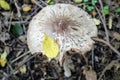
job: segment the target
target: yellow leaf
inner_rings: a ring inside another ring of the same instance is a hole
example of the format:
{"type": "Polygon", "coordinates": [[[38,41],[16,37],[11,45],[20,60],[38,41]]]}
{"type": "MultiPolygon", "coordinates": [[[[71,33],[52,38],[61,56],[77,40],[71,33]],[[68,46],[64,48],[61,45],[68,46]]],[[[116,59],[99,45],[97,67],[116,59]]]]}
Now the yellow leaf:
{"type": "Polygon", "coordinates": [[[0,58],[0,63],[1,67],[5,67],[7,60],[5,59],[0,58]]]}
{"type": "Polygon", "coordinates": [[[54,39],[55,38],[51,38],[53,37],[47,35],[46,33],[44,36],[44,39],[42,45],[44,53],[48,58],[53,58],[57,56],[60,50],[59,51],[59,46],[58,45],[54,39]]]}
{"type": "Polygon", "coordinates": [[[5,10],[10,10],[10,5],[4,0],[0,0],[0,7],[1,7],[5,10]]]}
{"type": "Polygon", "coordinates": [[[3,53],[1,56],[2,59],[6,59],[7,55],[7,53],[5,49],[3,53]]]}
{"type": "Polygon", "coordinates": [[[26,73],[27,69],[26,70],[26,65],[21,66],[17,71],[16,69],[15,74],[22,73],[26,73]]]}
{"type": "Polygon", "coordinates": [[[6,65],[7,61],[6,57],[7,59],[7,53],[5,49],[2,55],[1,53],[0,61],[0,65],[3,67],[6,65]]]}
{"type": "Polygon", "coordinates": [[[24,12],[27,12],[31,10],[31,6],[27,5],[26,5],[22,8],[24,12]]]}
{"type": "Polygon", "coordinates": [[[21,73],[26,73],[26,65],[22,65],[24,66],[20,67],[20,69],[19,69],[21,73]]]}
{"type": "Polygon", "coordinates": [[[75,3],[80,3],[84,0],[74,0],[75,3]]]}
{"type": "Polygon", "coordinates": [[[101,23],[99,19],[93,18],[94,23],[97,25],[99,25],[101,23]]]}

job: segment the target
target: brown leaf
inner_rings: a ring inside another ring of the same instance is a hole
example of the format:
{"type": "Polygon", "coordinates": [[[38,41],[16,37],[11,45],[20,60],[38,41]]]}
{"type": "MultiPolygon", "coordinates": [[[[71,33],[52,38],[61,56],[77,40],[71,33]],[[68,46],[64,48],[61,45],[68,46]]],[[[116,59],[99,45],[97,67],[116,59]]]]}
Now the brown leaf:
{"type": "Polygon", "coordinates": [[[120,34],[116,32],[114,32],[113,35],[119,42],[120,40],[120,34]]]}
{"type": "Polygon", "coordinates": [[[86,80],[97,80],[97,75],[95,71],[94,70],[91,70],[87,71],[85,76],[86,80]]]}

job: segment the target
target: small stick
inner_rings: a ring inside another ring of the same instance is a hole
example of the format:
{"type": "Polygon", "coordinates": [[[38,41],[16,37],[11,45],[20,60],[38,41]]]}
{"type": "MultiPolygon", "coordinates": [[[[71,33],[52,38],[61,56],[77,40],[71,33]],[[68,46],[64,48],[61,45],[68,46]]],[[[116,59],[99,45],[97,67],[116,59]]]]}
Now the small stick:
{"type": "Polygon", "coordinates": [[[113,60],[106,66],[105,67],[102,72],[98,79],[99,80],[101,80],[102,77],[107,70],[109,70],[114,66],[118,67],[116,66],[118,66],[119,68],[120,64],[117,60],[113,60]]]}
{"type": "Polygon", "coordinates": [[[46,7],[48,5],[45,1],[41,0],[40,1],[44,4],[45,4],[46,7]]]}
{"type": "MultiPolygon", "coordinates": [[[[20,11],[20,7],[18,5],[16,0],[14,0],[14,3],[17,9],[17,13],[19,18],[20,18],[21,21],[23,21],[23,19],[20,11]]],[[[23,28],[23,29],[26,35],[26,28],[24,24],[22,24],[23,28]]]]}
{"type": "Polygon", "coordinates": [[[38,3],[38,1],[34,0],[31,1],[41,8],[45,8],[43,6],[38,3]]]}
{"type": "Polygon", "coordinates": [[[13,12],[11,12],[10,17],[10,24],[8,24],[9,26],[8,25],[8,30],[9,32],[11,28],[11,24],[13,16],[13,12]]]}
{"type": "Polygon", "coordinates": [[[101,6],[103,19],[101,19],[103,24],[104,29],[105,29],[107,40],[109,43],[109,38],[108,31],[106,26],[106,22],[105,15],[103,12],[103,5],[101,0],[99,0],[100,6],[101,6]]]}
{"type": "Polygon", "coordinates": [[[96,9],[98,13],[103,24],[103,28],[104,27],[107,40],[108,43],[109,41],[109,37],[107,28],[105,20],[103,19],[101,14],[98,8],[95,6],[96,9]]]}
{"type": "Polygon", "coordinates": [[[94,67],[94,48],[92,48],[92,67],[94,67]]]}
{"type": "Polygon", "coordinates": [[[34,55],[32,56],[28,58],[27,58],[25,62],[21,63],[21,65],[19,66],[10,73],[12,74],[8,75],[8,77],[6,78],[8,78],[14,74],[15,74],[16,71],[27,62],[36,56],[37,55],[34,55]]]}
{"type": "Polygon", "coordinates": [[[14,0],[14,3],[17,9],[17,13],[19,18],[21,17],[20,8],[17,4],[16,0],[14,0]]]}
{"type": "Polygon", "coordinates": [[[111,48],[118,56],[120,56],[120,52],[113,47],[110,43],[102,39],[96,38],[92,38],[93,40],[101,42],[105,44],[111,48]]]}
{"type": "Polygon", "coordinates": [[[27,62],[36,56],[37,55],[34,55],[30,57],[26,59],[27,60],[23,62],[19,65],[21,66],[19,66],[14,70],[12,74],[16,73],[14,72],[16,71],[27,62]]]}
{"type": "Polygon", "coordinates": [[[15,62],[26,55],[30,53],[30,51],[28,51],[26,52],[20,56],[15,59],[11,61],[11,64],[15,62]]]}

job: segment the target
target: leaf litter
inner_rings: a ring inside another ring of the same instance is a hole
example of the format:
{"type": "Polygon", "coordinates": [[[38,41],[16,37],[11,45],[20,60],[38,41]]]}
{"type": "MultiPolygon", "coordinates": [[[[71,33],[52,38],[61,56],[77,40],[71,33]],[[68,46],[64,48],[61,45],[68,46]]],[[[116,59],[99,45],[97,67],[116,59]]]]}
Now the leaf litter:
{"type": "MultiPolygon", "coordinates": [[[[119,12],[120,1],[118,0],[110,1],[112,0],[102,0],[104,1],[98,0],[80,0],[76,1],[81,3],[75,3],[74,1],[64,0],[49,0],[49,3],[48,0],[35,0],[36,2],[34,3],[30,0],[22,0],[24,1],[18,0],[1,0],[0,3],[0,57],[1,55],[0,62],[1,66],[0,67],[0,79],[17,80],[30,80],[51,79],[71,80],[75,79],[85,80],[85,79],[87,75],[83,75],[84,67],[89,65],[91,66],[93,71],[92,73],[96,73],[97,79],[101,80],[104,79],[110,80],[111,79],[116,80],[120,80],[120,76],[119,78],[120,72],[120,56],[116,54],[117,53],[112,50],[114,49],[109,48],[109,44],[116,50],[120,52],[120,47],[119,43],[120,39],[120,18],[119,20],[120,15],[119,12]],[[28,28],[28,24],[34,14],[35,15],[40,10],[44,7],[48,5],[53,5],[60,2],[61,3],[67,3],[75,5],[80,7],[86,10],[92,17],[95,21],[98,28],[98,38],[99,38],[105,41],[105,43],[103,43],[99,40],[100,41],[94,41],[96,42],[93,49],[85,55],[88,60],[86,64],[85,59],[82,55],[78,55],[77,53],[73,54],[69,54],[70,52],[66,53],[67,57],[65,57],[65,61],[64,63],[65,65],[70,64],[69,66],[64,66],[69,68],[66,69],[69,69],[67,73],[67,75],[71,75],[68,79],[66,76],[65,78],[63,69],[56,60],[52,59],[54,60],[49,61],[47,57],[39,53],[37,55],[33,55],[29,54],[28,49],[26,42],[26,32],[28,28]],[[103,27],[105,24],[108,32],[105,31],[104,27],[103,27]],[[30,6],[25,7],[22,5],[26,4],[30,6]],[[21,70],[16,74],[14,73],[18,70],[21,70]],[[1,5],[2,3],[3,1],[5,5],[1,5]],[[109,38],[109,42],[107,42],[107,38],[109,38]],[[105,37],[107,32],[107,36],[109,36],[110,37],[105,37]],[[13,29],[13,26],[17,28],[13,29]],[[106,42],[108,45],[105,44],[106,42]],[[8,17],[6,15],[7,13],[8,17]]],[[[92,72],[88,70],[89,72],[87,73],[91,73],[92,72]]]]}

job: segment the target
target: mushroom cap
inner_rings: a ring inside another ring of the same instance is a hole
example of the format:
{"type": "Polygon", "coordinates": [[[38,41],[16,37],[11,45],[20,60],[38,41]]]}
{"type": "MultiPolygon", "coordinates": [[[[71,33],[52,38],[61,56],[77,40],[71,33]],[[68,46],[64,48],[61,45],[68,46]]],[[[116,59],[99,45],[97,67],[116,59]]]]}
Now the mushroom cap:
{"type": "Polygon", "coordinates": [[[58,43],[60,47],[60,53],[64,53],[64,52],[73,48],[77,49],[83,52],[84,53],[90,50],[91,50],[92,46],[94,42],[91,38],[92,37],[96,37],[97,35],[97,28],[92,19],[84,10],[73,5],[69,4],[56,4],[54,5],[50,5],[44,8],[34,16],[30,22],[29,27],[27,33],[27,43],[29,48],[31,52],[31,53],[42,52],[43,52],[44,55],[44,52],[42,48],[42,43],[44,39],[44,33],[45,33],[54,38],[54,39],[58,39],[58,43]]]}

